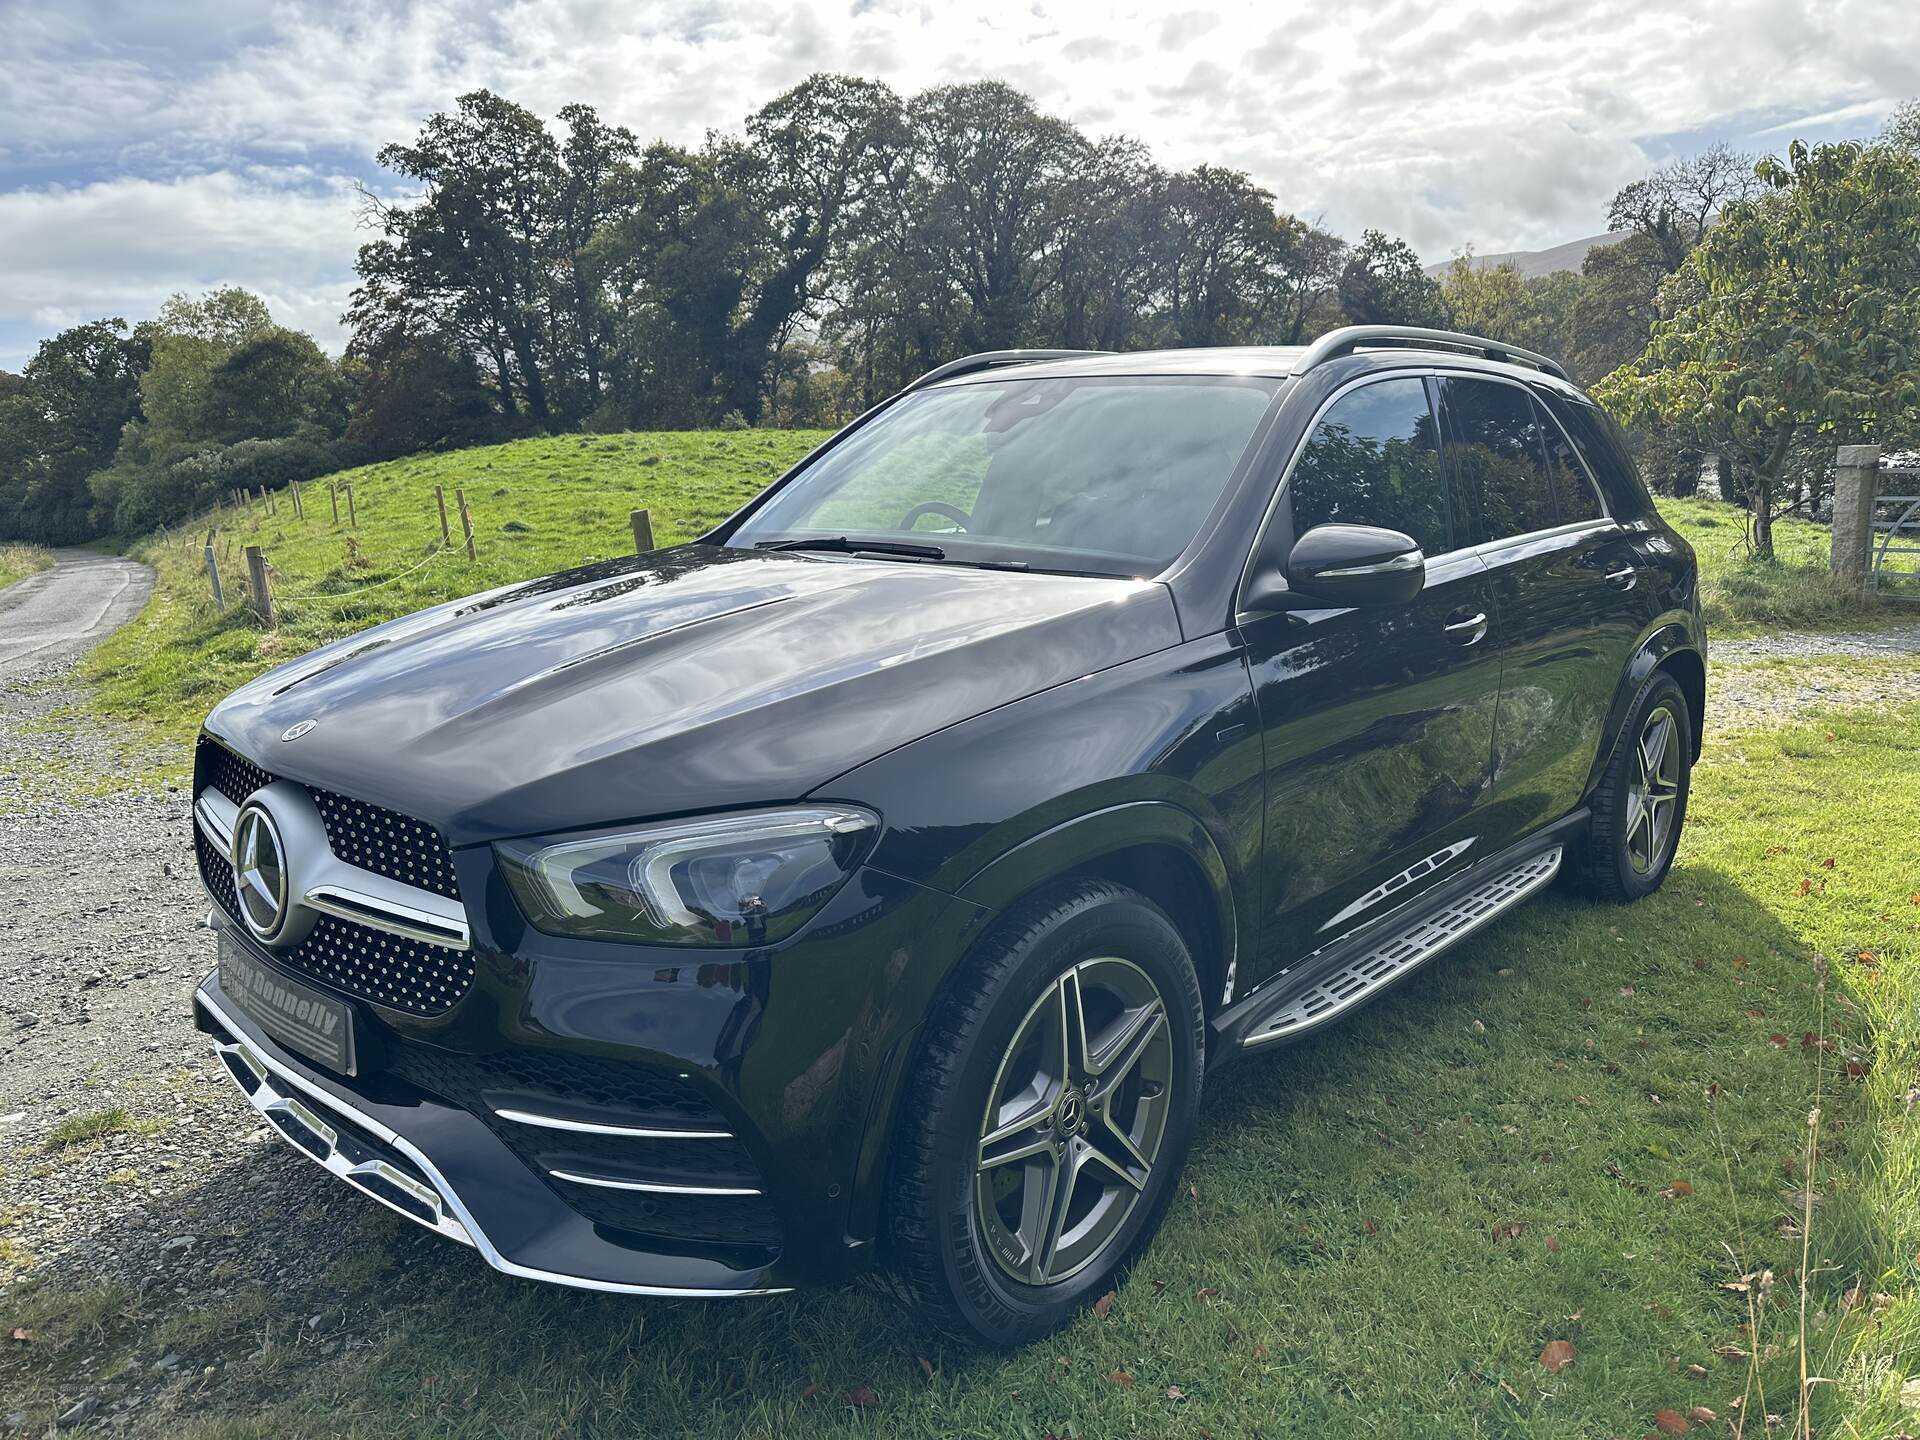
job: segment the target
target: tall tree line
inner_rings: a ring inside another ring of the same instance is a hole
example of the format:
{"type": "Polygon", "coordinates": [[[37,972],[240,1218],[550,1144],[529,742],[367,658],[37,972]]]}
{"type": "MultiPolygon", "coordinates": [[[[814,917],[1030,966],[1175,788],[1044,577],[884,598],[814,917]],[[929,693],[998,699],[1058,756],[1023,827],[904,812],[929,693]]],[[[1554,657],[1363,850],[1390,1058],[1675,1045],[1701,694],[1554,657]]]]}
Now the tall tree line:
{"type": "MultiPolygon", "coordinates": [[[[1098,348],[1295,342],[1351,318],[1430,323],[1445,318],[1439,287],[1405,244],[1371,231],[1355,246],[1285,211],[1245,174],[1214,166],[1169,173],[1128,137],[1091,138],[999,81],[942,86],[905,99],[877,81],[818,74],[748,117],[740,137],[712,135],[698,148],[641,142],[581,105],[560,112],[560,134],[502,96],[476,91],[379,159],[420,189],[418,202],[368,205],[380,235],[359,252],[353,350],[378,378],[397,370],[396,356],[463,364],[501,421],[535,428],[835,420],[862,409],[922,371],[963,352],[1023,346],[1098,348]]],[[[380,443],[377,392],[362,400],[365,438],[380,443]]]]}

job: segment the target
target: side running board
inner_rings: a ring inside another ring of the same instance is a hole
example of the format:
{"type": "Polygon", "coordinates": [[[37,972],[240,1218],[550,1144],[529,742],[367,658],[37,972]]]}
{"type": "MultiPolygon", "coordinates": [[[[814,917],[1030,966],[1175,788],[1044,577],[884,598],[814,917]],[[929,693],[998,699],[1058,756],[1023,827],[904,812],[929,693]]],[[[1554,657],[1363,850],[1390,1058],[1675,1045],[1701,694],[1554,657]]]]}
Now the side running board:
{"type": "Polygon", "coordinates": [[[1563,849],[1556,846],[1493,875],[1436,910],[1414,920],[1406,930],[1385,939],[1292,1000],[1289,1004],[1248,1033],[1241,1043],[1244,1050],[1291,1038],[1329,1022],[1368,1000],[1443,950],[1549,883],[1560,867],[1563,849]]]}

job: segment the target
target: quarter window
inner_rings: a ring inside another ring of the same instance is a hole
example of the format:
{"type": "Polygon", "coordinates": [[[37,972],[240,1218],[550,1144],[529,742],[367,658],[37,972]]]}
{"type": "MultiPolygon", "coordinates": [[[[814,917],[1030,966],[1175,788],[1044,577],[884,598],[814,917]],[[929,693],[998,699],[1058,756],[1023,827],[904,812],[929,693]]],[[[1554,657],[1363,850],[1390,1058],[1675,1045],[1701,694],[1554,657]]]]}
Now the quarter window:
{"type": "Polygon", "coordinates": [[[1554,496],[1560,524],[1602,519],[1604,513],[1592,483],[1567,437],[1552,417],[1535,399],[1535,406],[1539,430],[1545,443],[1548,480],[1554,496]]]}
{"type": "Polygon", "coordinates": [[[1528,393],[1516,386],[1494,381],[1450,377],[1442,380],[1443,408],[1447,416],[1450,461],[1463,486],[1478,496],[1485,540],[1496,540],[1551,528],[1560,523],[1546,469],[1540,426],[1528,393]]]}
{"type": "Polygon", "coordinates": [[[1368,383],[1337,400],[1321,418],[1295,464],[1289,482],[1295,536],[1323,523],[1382,526],[1408,534],[1430,555],[1453,549],[1446,492],[1439,465],[1435,426],[1423,381],[1415,376],[1368,383]]]}

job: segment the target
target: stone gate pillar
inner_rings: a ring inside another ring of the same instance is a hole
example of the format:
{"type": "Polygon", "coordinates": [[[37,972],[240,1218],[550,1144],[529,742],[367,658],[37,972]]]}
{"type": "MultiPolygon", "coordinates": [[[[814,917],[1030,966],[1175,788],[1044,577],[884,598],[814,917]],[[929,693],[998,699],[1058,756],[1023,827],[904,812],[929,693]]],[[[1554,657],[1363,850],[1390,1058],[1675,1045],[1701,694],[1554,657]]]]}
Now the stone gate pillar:
{"type": "Polygon", "coordinates": [[[1831,571],[1864,585],[1870,563],[1873,511],[1881,450],[1875,445],[1846,445],[1838,447],[1832,526],[1831,571]]]}

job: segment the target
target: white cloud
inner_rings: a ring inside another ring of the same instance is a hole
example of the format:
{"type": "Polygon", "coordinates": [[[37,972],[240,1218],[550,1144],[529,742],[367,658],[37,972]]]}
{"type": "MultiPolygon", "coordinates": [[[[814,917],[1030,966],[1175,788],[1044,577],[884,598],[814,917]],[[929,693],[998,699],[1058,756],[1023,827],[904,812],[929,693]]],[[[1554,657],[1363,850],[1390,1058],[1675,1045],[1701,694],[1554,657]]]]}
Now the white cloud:
{"type": "Polygon", "coordinates": [[[1212,161],[1248,169],[1289,207],[1352,235],[1367,224],[1405,235],[1432,261],[1470,243],[1483,252],[1543,246],[1599,230],[1610,193],[1645,170],[1659,137],[1782,139],[1793,127],[1870,126],[1896,100],[1920,91],[1920,8],[1910,0],[1703,0],[1654,7],[1639,0],[1415,0],[1277,6],[1243,0],[1181,0],[1176,6],[1063,0],[937,5],[925,0],[768,5],[748,0],[442,0],[255,3],[157,0],[133,9],[101,0],[14,0],[0,63],[0,187],[0,270],[18,269],[13,243],[23,224],[36,246],[19,274],[0,274],[0,327],[15,331],[32,314],[84,314],[172,290],[233,279],[284,295],[290,320],[316,316],[324,339],[351,283],[354,201],[341,175],[370,175],[372,153],[466,90],[485,85],[547,115],[578,99],[643,136],[697,142],[818,68],[875,75],[902,91],[983,76],[1004,78],[1093,132],[1130,131],[1170,166],[1212,161]],[[52,179],[98,181],[55,191],[52,179]]]}
{"type": "MultiPolygon", "coordinates": [[[[29,319],[34,331],[45,335],[82,320],[117,314],[133,321],[151,316],[169,293],[237,283],[262,295],[280,322],[308,330],[335,351],[345,342],[338,321],[351,287],[350,260],[362,236],[356,229],[357,198],[343,179],[296,190],[227,171],[161,181],[130,178],[0,195],[0,315],[29,319]]],[[[0,354],[0,364],[16,369],[32,348],[24,343],[16,355],[0,354]]]]}

